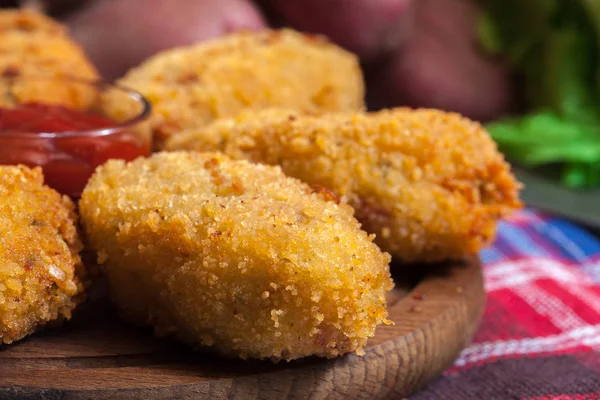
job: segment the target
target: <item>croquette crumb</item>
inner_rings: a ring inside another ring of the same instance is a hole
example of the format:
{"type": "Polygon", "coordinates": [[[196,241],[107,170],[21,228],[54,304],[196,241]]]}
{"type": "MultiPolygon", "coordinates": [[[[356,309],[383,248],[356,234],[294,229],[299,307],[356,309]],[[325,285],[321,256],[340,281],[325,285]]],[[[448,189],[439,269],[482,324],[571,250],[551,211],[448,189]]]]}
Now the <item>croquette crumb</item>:
{"type": "MultiPolygon", "coordinates": [[[[40,13],[27,10],[1,10],[0,15],[0,60],[0,76],[12,77],[21,76],[47,76],[62,77],[73,76],[90,79],[96,79],[98,75],[97,71],[85,55],[81,47],[71,39],[65,26],[40,13]]],[[[45,91],[51,95],[55,95],[50,91],[45,91]]]]}
{"type": "Polygon", "coordinates": [[[494,240],[497,220],[520,206],[519,195],[520,186],[493,141],[482,126],[457,114],[425,109],[416,110],[401,108],[373,113],[333,113],[320,115],[308,115],[284,109],[248,110],[234,118],[219,120],[204,128],[187,130],[170,139],[164,147],[169,150],[221,151],[234,158],[280,166],[285,173],[310,184],[327,200],[345,199],[356,210],[355,215],[366,231],[376,235],[375,242],[401,262],[423,262],[459,259],[468,254],[475,254],[494,240]]]}
{"type": "Polygon", "coordinates": [[[82,219],[91,247],[104,256],[113,299],[123,317],[138,324],[154,326],[157,333],[173,333],[183,341],[196,345],[213,346],[223,354],[247,358],[292,359],[312,355],[333,357],[350,352],[360,352],[378,324],[389,323],[384,294],[393,287],[388,266],[390,255],[380,251],[353,217],[353,210],[346,204],[327,201],[298,180],[286,177],[278,167],[234,161],[220,154],[162,153],[128,163],[113,160],[98,168],[82,194],[80,205],[82,219]],[[147,216],[156,211],[164,218],[150,223],[147,216]],[[235,181],[245,189],[240,194],[230,189],[235,181]],[[221,178],[213,180],[213,171],[221,178]],[[181,258],[183,248],[188,256],[181,258]]]}
{"type": "Polygon", "coordinates": [[[364,108],[364,87],[362,73],[356,56],[331,43],[318,42],[303,34],[287,29],[277,31],[267,30],[251,32],[240,32],[191,46],[168,50],[155,55],[127,73],[120,83],[143,93],[152,104],[154,111],[152,122],[156,145],[159,150],[165,140],[185,128],[202,126],[218,118],[231,117],[248,108],[260,109],[271,106],[287,107],[308,112],[333,111],[354,111],[364,108]]]}
{"type": "Polygon", "coordinates": [[[76,227],[77,221],[73,203],[53,190],[43,185],[43,177],[40,168],[32,169],[22,166],[0,166],[0,261],[0,343],[10,343],[32,333],[39,327],[50,321],[69,319],[73,310],[83,297],[84,288],[82,282],[85,275],[79,254],[82,248],[76,227]]]}
{"type": "Polygon", "coordinates": [[[66,35],[67,32],[65,27],[51,18],[41,13],[26,9],[3,9],[0,13],[0,34],[1,34],[7,31],[19,31],[31,33],[36,32],[42,32],[51,35],[66,35]]]}

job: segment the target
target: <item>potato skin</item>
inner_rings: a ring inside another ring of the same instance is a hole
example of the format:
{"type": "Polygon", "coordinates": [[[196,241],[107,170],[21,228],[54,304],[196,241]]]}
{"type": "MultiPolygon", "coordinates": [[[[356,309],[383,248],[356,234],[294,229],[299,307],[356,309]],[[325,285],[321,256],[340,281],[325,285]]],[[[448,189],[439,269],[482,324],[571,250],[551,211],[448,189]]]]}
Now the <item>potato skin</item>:
{"type": "Polygon", "coordinates": [[[389,255],[381,252],[355,220],[348,205],[325,200],[327,196],[294,179],[283,176],[279,168],[232,160],[219,154],[174,152],[158,154],[126,164],[121,161],[110,161],[98,169],[83,192],[80,204],[81,216],[92,248],[98,252],[98,261],[106,267],[113,299],[123,318],[136,323],[154,326],[158,335],[173,334],[187,343],[211,346],[223,354],[245,358],[293,359],[311,355],[332,357],[353,351],[361,352],[368,338],[373,336],[376,325],[388,321],[384,293],[393,286],[388,269],[389,255]]]}
{"type": "Polygon", "coordinates": [[[478,6],[475,1],[463,0],[417,0],[415,4],[415,18],[414,29],[409,40],[392,54],[386,62],[376,66],[371,66],[367,74],[369,107],[375,109],[401,105],[405,106],[435,108],[459,113],[479,121],[490,121],[511,110],[513,97],[511,76],[508,66],[500,60],[486,55],[477,45],[476,20],[478,13],[478,6]]]}
{"type": "Polygon", "coordinates": [[[244,109],[260,109],[272,106],[286,107],[310,112],[359,110],[364,107],[364,90],[362,74],[357,58],[353,55],[319,37],[302,35],[289,29],[239,33],[193,46],[179,48],[159,53],[128,73],[120,82],[139,91],[147,97],[154,107],[153,123],[156,146],[159,150],[166,139],[186,128],[203,126],[218,118],[235,116],[244,109]]]}
{"type": "Polygon", "coordinates": [[[39,327],[51,321],[69,319],[74,308],[82,301],[84,294],[83,280],[86,275],[79,256],[82,246],[76,227],[77,221],[73,203],[66,197],[62,197],[55,191],[43,185],[43,178],[40,168],[32,169],[22,166],[0,166],[0,248],[0,343],[10,343],[32,333],[39,327]]]}
{"type": "Polygon", "coordinates": [[[291,26],[301,31],[324,34],[337,44],[357,54],[364,61],[373,61],[398,48],[404,43],[412,29],[413,6],[414,0],[307,0],[296,1],[282,0],[268,0],[267,2],[291,26]]]}
{"type": "Polygon", "coordinates": [[[348,201],[355,209],[357,218],[367,232],[376,234],[375,242],[400,262],[426,262],[460,258],[477,252],[493,240],[497,219],[520,205],[518,194],[520,187],[493,141],[480,125],[459,115],[435,110],[392,109],[374,113],[340,113],[317,116],[299,114],[293,111],[272,109],[255,112],[246,111],[236,118],[217,121],[203,129],[187,131],[171,139],[165,147],[170,150],[222,151],[231,157],[280,166],[285,173],[308,183],[327,187],[348,201]]]}
{"type": "Polygon", "coordinates": [[[265,24],[259,10],[250,0],[152,0],[150,5],[148,0],[114,0],[112,1],[97,1],[70,16],[66,21],[76,39],[82,44],[105,79],[110,80],[120,78],[127,70],[160,51],[174,47],[188,45],[222,36],[237,31],[263,28],[265,24]]]}

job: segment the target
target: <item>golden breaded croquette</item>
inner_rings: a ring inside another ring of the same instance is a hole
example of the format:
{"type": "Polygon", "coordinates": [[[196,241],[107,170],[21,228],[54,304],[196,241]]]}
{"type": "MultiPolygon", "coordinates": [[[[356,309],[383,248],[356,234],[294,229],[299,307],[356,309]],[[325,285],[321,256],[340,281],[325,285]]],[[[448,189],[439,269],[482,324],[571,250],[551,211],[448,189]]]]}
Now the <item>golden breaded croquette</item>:
{"type": "Polygon", "coordinates": [[[306,111],[354,111],[364,108],[364,88],[362,74],[357,57],[318,37],[305,35],[286,29],[276,31],[270,30],[238,33],[192,46],[173,49],[157,54],[126,74],[120,83],[139,91],[147,97],[154,107],[153,125],[157,149],[161,148],[163,141],[185,128],[202,126],[217,118],[234,116],[243,109],[250,108],[259,109],[271,106],[280,106],[306,111]]]}
{"type": "Polygon", "coordinates": [[[95,68],[87,58],[81,47],[65,36],[50,36],[43,32],[25,33],[17,31],[0,32],[0,76],[12,77],[17,76],[37,76],[41,75],[48,76],[64,77],[68,76],[92,79],[98,78],[98,74],[95,68]]]}
{"type": "Polygon", "coordinates": [[[171,150],[221,151],[232,157],[281,166],[284,173],[309,183],[327,187],[346,199],[356,210],[356,216],[367,232],[376,234],[375,242],[396,259],[406,262],[428,262],[459,258],[477,252],[493,240],[497,219],[520,205],[518,194],[520,187],[493,141],[480,125],[459,115],[435,110],[396,109],[367,114],[334,114],[319,116],[303,116],[287,110],[266,110],[259,112],[245,112],[234,119],[221,120],[203,129],[190,130],[172,138],[165,146],[171,150]]]}
{"type": "Polygon", "coordinates": [[[40,168],[31,169],[23,166],[0,166],[0,240],[0,343],[10,343],[20,339],[51,321],[69,319],[73,310],[83,298],[84,288],[82,282],[85,274],[79,253],[82,249],[76,226],[77,220],[73,203],[66,197],[62,197],[55,191],[43,185],[43,176],[40,168]]]}
{"type": "Polygon", "coordinates": [[[95,79],[99,76],[97,71],[87,58],[82,48],[68,36],[68,30],[58,22],[41,14],[31,11],[4,10],[0,12],[0,77],[29,76],[71,76],[88,79],[95,79]]]}
{"type": "Polygon", "coordinates": [[[67,31],[66,27],[49,17],[41,13],[27,9],[5,9],[0,11],[0,35],[6,31],[37,32],[43,32],[49,35],[66,35],[67,31]]]}
{"type": "Polygon", "coordinates": [[[92,247],[97,251],[99,263],[105,265],[113,300],[124,318],[139,324],[153,325],[158,335],[173,334],[185,342],[213,347],[222,354],[244,358],[292,359],[312,355],[331,357],[354,351],[361,353],[368,338],[374,335],[376,325],[387,322],[385,292],[393,287],[388,267],[389,255],[381,252],[353,218],[350,206],[331,200],[327,195],[283,174],[279,168],[232,160],[219,153],[158,153],[147,159],[138,159],[129,163],[113,160],[98,168],[83,192],[80,203],[81,217],[92,247]]]}

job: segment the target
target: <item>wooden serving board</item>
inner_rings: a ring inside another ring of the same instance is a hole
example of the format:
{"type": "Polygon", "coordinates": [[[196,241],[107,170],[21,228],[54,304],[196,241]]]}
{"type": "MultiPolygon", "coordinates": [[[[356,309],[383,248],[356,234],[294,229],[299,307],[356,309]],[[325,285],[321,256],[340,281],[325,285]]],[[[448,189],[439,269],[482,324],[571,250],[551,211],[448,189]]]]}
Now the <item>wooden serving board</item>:
{"type": "Polygon", "coordinates": [[[485,301],[480,262],[473,260],[462,264],[442,265],[431,268],[425,275],[399,279],[400,271],[395,267],[397,288],[390,294],[388,301],[390,315],[396,325],[379,327],[375,336],[369,343],[365,356],[349,355],[333,360],[311,359],[275,364],[268,362],[229,360],[206,353],[193,352],[189,348],[172,341],[155,339],[149,329],[134,328],[119,321],[105,301],[91,301],[83,305],[73,320],[60,329],[48,329],[22,341],[0,348],[0,398],[95,399],[107,398],[128,399],[190,398],[199,399],[399,399],[412,393],[437,376],[448,367],[471,338],[480,320],[485,301]]]}

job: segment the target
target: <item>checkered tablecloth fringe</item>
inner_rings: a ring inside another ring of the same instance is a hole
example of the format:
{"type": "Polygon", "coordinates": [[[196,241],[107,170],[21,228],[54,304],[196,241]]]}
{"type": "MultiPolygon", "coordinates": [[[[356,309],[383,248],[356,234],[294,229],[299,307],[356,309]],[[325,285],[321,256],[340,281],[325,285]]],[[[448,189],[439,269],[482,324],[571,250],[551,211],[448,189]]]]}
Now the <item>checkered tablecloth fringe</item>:
{"type": "Polygon", "coordinates": [[[481,252],[488,298],[482,323],[471,345],[464,350],[453,366],[438,380],[413,397],[419,399],[536,399],[577,400],[600,399],[600,240],[576,225],[564,220],[547,216],[531,210],[523,210],[500,224],[497,239],[492,247],[481,252]]]}

